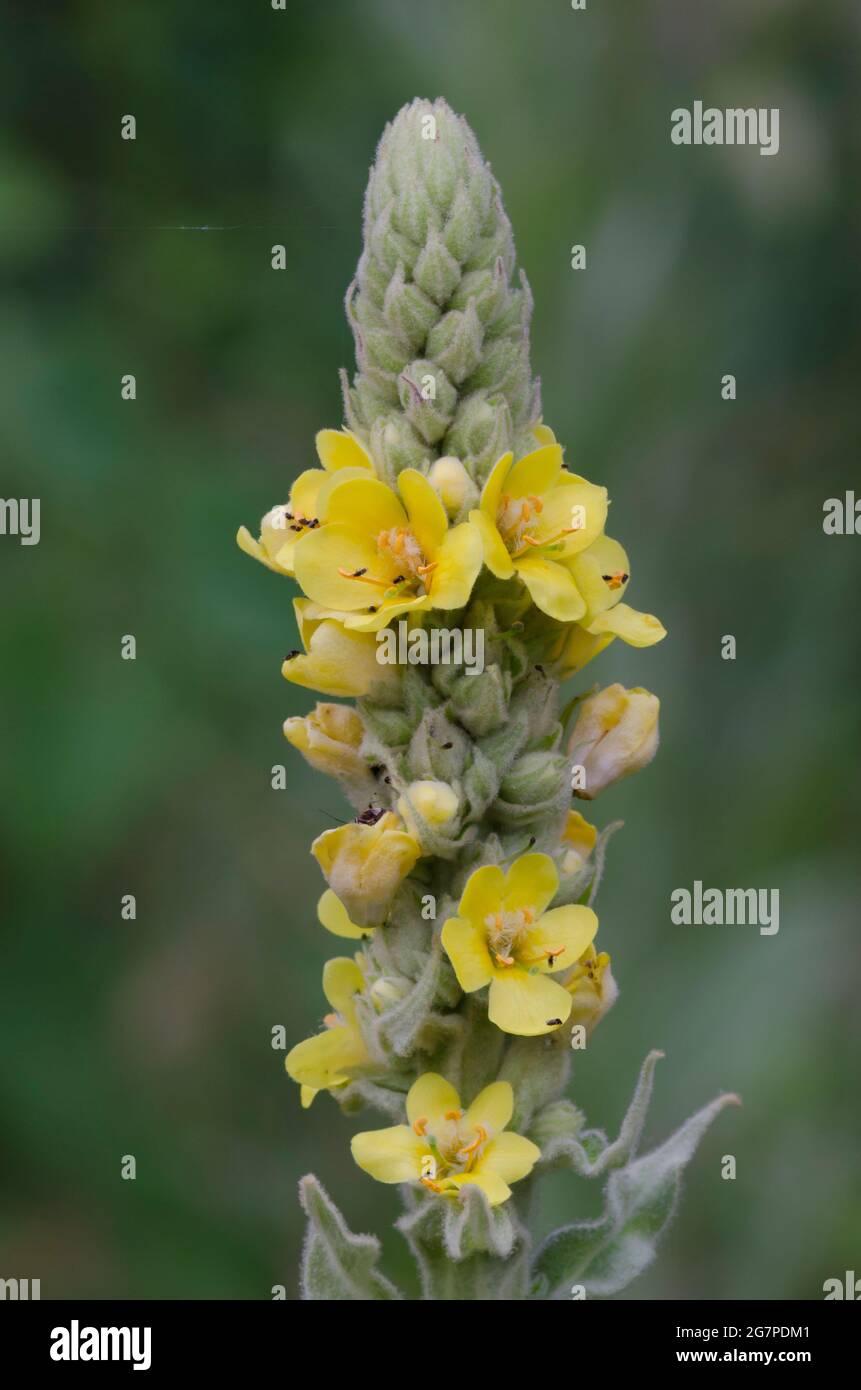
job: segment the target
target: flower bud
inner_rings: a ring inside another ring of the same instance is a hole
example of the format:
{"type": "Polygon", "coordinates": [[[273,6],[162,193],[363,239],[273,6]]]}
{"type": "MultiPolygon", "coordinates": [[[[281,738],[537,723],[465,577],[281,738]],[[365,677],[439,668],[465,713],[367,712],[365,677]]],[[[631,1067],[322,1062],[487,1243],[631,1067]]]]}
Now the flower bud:
{"type": "Polygon", "coordinates": [[[410,873],[421,853],[421,847],[417,840],[404,829],[398,817],[389,811],[378,815],[372,823],[361,820],[324,832],[312,843],[312,851],[333,891],[341,901],[351,921],[360,926],[378,926],[385,918],[394,895],[403,879],[410,873]]]}
{"type": "Polygon", "coordinates": [[[459,799],[453,788],[446,782],[427,779],[412,782],[398,801],[396,809],[410,833],[421,843],[426,836],[427,829],[444,833],[452,828],[459,809],[459,799]]]}
{"type": "Polygon", "coordinates": [[[562,853],[559,867],[562,874],[569,875],[577,873],[584,868],[594,848],[597,838],[597,830],[579,812],[571,810],[567,816],[561,839],[562,853]]]}
{"type": "Polygon", "coordinates": [[[660,703],[656,696],[641,688],[628,689],[617,683],[585,699],[581,705],[569,744],[571,766],[584,768],[585,786],[573,788],[576,796],[591,800],[608,786],[647,765],[655,755],[659,739],[658,723],[660,703]]]}
{"type": "Polygon", "coordinates": [[[558,797],[566,786],[567,763],[564,755],[544,750],[538,750],[525,753],[516,759],[513,765],[503,778],[500,789],[502,799],[515,805],[533,807],[547,803],[558,797]]]}
{"type": "Polygon", "coordinates": [[[453,456],[445,456],[435,461],[429,472],[429,480],[437,493],[450,517],[456,516],[477,504],[479,493],[460,460],[453,456]]]}

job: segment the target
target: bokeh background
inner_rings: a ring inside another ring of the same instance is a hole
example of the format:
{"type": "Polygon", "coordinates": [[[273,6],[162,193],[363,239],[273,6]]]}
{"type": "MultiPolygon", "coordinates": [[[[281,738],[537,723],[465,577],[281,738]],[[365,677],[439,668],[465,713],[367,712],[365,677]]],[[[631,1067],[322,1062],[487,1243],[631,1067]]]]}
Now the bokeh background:
{"type": "MultiPolygon", "coordinates": [[[[572,9],[566,0],[291,0],[287,9],[204,0],[138,6],[11,4],[0,59],[1,442],[3,495],[42,498],[41,544],[2,539],[2,938],[0,957],[0,1276],[41,1277],[43,1297],[266,1298],[278,1283],[294,1298],[302,1230],[295,1183],[314,1168],[356,1228],[384,1233],[389,1272],[413,1291],[404,1242],[390,1228],[398,1200],[351,1165],[348,1122],[325,1096],[304,1115],[269,1034],[281,1022],[292,1041],[315,1029],[323,1010],[318,975],[331,946],[313,917],[320,882],[308,843],[344,811],[338,792],[285,745],[279,725],[313,699],[280,679],[281,655],[294,645],[290,585],[240,555],[233,540],[238,523],[253,525],[311,459],[315,430],[342,422],[336,368],[352,359],[341,299],[359,254],[363,186],[382,124],[415,95],[443,95],[469,118],[498,177],[536,300],[533,363],[543,379],[545,412],[579,469],[612,490],[614,526],[634,557],[633,604],[662,615],[671,638],[648,653],[611,647],[587,675],[653,688],[663,699],[663,748],[652,767],[595,803],[598,824],[623,817],[597,906],[623,994],[578,1067],[572,1093],[598,1126],[617,1126],[645,1051],[665,1048],[647,1137],[654,1141],[723,1088],[741,1092],[745,1108],[722,1115],[689,1171],[683,1208],[656,1264],[625,1297],[821,1298],[823,1279],[861,1268],[859,1169],[859,538],[823,535],[822,501],[858,484],[859,10],[845,3],[660,0],[572,9]],[[780,107],[780,154],[670,144],[670,111],[705,104],[780,107]],[[780,932],[671,925],[670,891],[693,884],[780,889],[780,932]],[[288,791],[270,789],[270,767],[288,765],[288,791]],[[137,116],[137,142],[119,139],[123,114],[137,116]],[[136,374],[137,401],[120,400],[120,377],[136,374]],[[287,245],[287,270],[270,269],[272,243],[287,245]],[[137,895],[137,920],[120,920],[122,894],[137,895]],[[124,633],[137,636],[137,661],[119,659],[124,633]],[[738,400],[720,399],[725,372],[737,374],[738,400]],[[588,269],[570,269],[570,245],[583,242],[588,269]],[[721,1157],[736,1155],[737,1181],[720,1179],[721,1157]],[[720,659],[722,635],[736,635],[737,660],[720,659]],[[120,1180],[124,1154],[136,1155],[137,1181],[120,1180]]],[[[556,1176],[545,1188],[542,1225],[596,1212],[600,1194],[584,1181],[556,1176]]]]}

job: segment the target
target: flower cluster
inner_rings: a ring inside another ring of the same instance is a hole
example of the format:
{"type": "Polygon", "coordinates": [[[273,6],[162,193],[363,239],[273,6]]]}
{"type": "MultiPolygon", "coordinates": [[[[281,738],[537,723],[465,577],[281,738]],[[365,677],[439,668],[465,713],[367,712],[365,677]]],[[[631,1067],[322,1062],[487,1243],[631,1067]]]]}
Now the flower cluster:
{"type": "MultiPolygon", "coordinates": [[[[306,1106],[326,1090],[347,1110],[371,1104],[398,1123],[354,1136],[356,1164],[380,1181],[405,1185],[412,1244],[425,1262],[444,1222],[446,1251],[457,1261],[467,1248],[504,1254],[519,1236],[479,1221],[466,1245],[463,1224],[479,1199],[490,1213],[510,1202],[513,1186],[563,1145],[582,1167],[590,1162],[577,1137],[580,1113],[561,1099],[572,1057],[618,996],[608,954],[597,947],[594,902],[612,826],[601,832],[572,807],[572,795],[591,799],[653,757],[658,741],[658,701],[647,692],[614,685],[561,705],[558,687],[618,638],[633,647],[649,647],[666,635],[659,620],[626,604],[632,566],[622,544],[606,535],[608,492],[570,467],[554,434],[543,422],[529,363],[529,289],[513,282],[514,248],[497,187],[468,127],[442,103],[415,102],[386,130],[371,177],[365,209],[365,247],[347,305],[359,363],[352,384],[344,377],[345,428],[317,434],[318,466],[300,473],[286,498],[263,516],[257,540],[243,527],[237,537],[240,549],[301,588],[294,608],[301,646],[282,665],[287,680],[357,706],[326,701],[284,724],[285,736],[313,767],[337,779],[356,813],[353,821],[319,834],[311,848],[327,884],[316,909],[322,929],[357,944],[357,955],[330,959],[322,974],[329,1011],[318,1034],[294,1045],[285,1062],[306,1106]],[[381,660],[381,638],[402,630],[482,634],[482,668],[455,659],[422,667],[381,660]]],[[[311,1221],[347,1254],[348,1238],[327,1197],[311,1221]]]]}

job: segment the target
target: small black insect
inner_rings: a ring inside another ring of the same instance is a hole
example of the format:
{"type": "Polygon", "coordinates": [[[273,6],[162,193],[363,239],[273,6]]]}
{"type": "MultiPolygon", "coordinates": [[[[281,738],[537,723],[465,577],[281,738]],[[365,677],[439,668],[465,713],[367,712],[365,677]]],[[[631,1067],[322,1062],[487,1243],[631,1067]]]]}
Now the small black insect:
{"type": "Polygon", "coordinates": [[[405,575],[398,575],[393,579],[392,584],[395,585],[405,582],[405,575]]]}
{"type": "Polygon", "coordinates": [[[300,652],[298,649],[293,649],[287,653],[284,659],[285,661],[289,661],[302,654],[300,652]]]}
{"type": "Polygon", "coordinates": [[[385,764],[375,764],[370,767],[370,771],[373,776],[377,777],[384,769],[385,764]]]}
{"type": "Polygon", "coordinates": [[[562,1022],[562,1018],[553,1018],[546,1021],[546,1026],[560,1025],[562,1022]]]}
{"type": "Polygon", "coordinates": [[[369,806],[356,817],[356,823],[366,825],[375,825],[380,818],[385,814],[382,809],[373,806],[369,806]]]}
{"type": "Polygon", "coordinates": [[[443,750],[450,750],[453,746],[453,742],[449,741],[441,746],[443,750]]]}

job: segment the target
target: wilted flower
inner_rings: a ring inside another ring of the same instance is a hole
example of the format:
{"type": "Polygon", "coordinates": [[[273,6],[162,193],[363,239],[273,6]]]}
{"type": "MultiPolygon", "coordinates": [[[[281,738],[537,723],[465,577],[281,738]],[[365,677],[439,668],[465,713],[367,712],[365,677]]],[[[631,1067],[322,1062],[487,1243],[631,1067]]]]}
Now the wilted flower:
{"type": "Polygon", "coordinates": [[[365,732],[362,720],[353,707],[341,704],[319,702],[309,715],[292,717],[285,721],[283,731],[289,742],[301,752],[311,766],[346,783],[357,795],[359,801],[374,790],[374,780],[367,763],[358,753],[365,732]]]}
{"type": "Polygon", "coordinates": [[[585,866],[594,848],[597,838],[597,829],[587,821],[578,811],[570,810],[567,815],[561,839],[563,853],[560,863],[561,871],[566,874],[573,874],[585,866]]]}
{"type": "Polygon", "coordinates": [[[383,1183],[417,1182],[436,1194],[455,1199],[467,1184],[480,1187],[492,1206],[506,1201],[512,1193],[509,1184],[527,1176],[540,1156],[540,1148],[525,1137],[505,1130],[513,1114],[514,1095],[510,1084],[499,1080],[486,1087],[464,1113],[457,1090],[440,1075],[426,1072],[411,1087],[406,1102],[408,1124],[356,1134],[352,1142],[352,1153],[359,1167],[383,1183]]]}
{"type": "Polygon", "coordinates": [[[655,755],[659,739],[658,722],[660,703],[656,696],[641,688],[627,689],[618,682],[585,699],[580,706],[569,744],[569,753],[573,766],[584,768],[585,786],[575,788],[575,795],[591,800],[608,786],[647,765],[655,755]]]}
{"type": "Polygon", "coordinates": [[[610,956],[605,952],[598,952],[591,943],[564,984],[571,994],[572,1004],[569,1022],[570,1026],[583,1025],[588,1035],[615,1002],[620,991],[612,973],[610,956]]]}
{"type": "Polygon", "coordinates": [[[361,927],[378,925],[384,920],[394,894],[401,882],[412,869],[421,854],[421,847],[394,813],[369,811],[366,821],[361,819],[324,832],[312,843],[312,851],[333,891],[342,904],[350,919],[361,927]]]}

